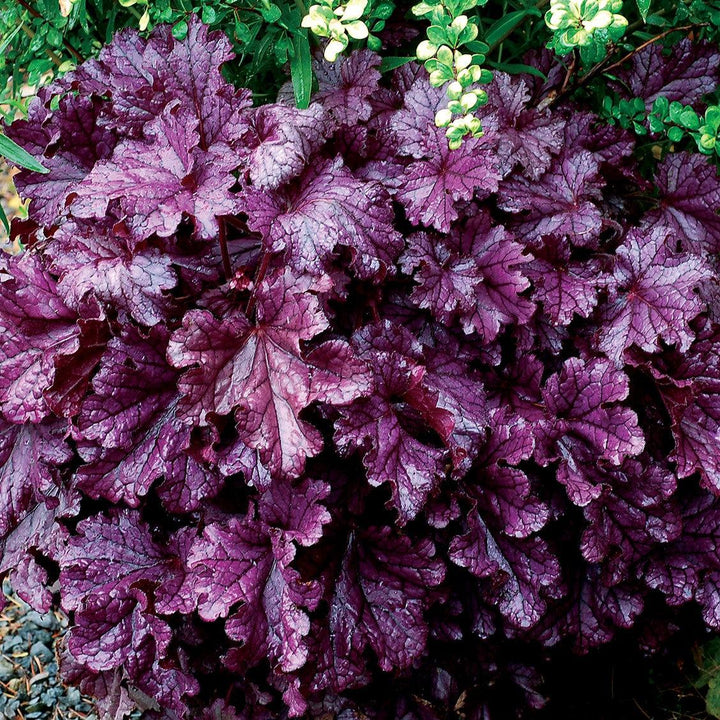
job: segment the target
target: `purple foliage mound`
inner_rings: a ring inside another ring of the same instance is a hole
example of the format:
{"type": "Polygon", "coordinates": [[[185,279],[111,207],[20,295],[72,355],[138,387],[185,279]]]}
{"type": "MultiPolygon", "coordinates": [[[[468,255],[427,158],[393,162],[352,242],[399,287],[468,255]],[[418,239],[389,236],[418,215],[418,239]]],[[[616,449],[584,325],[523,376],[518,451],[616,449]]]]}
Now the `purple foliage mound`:
{"type": "Polygon", "coordinates": [[[408,718],[486,717],[484,690],[496,673],[506,673],[538,705],[531,668],[492,653],[502,643],[550,645],[566,641],[583,653],[630,627],[648,648],[658,640],[674,607],[692,601],[710,627],[720,628],[720,298],[716,260],[720,245],[720,179],[701,156],[668,155],[651,186],[635,170],[630,136],[570,107],[536,110],[537,82],[497,74],[483,120],[486,134],[451,152],[432,118],[443,96],[413,67],[381,80],[378,57],[366,51],[319,68],[320,90],[308,111],[282,102],[257,108],[223,80],[219,67],[230,58],[227,42],[196,21],[182,43],[161,27],[148,41],[129,31],[34,102],[29,120],[10,127],[11,137],[42,159],[51,173],[18,178],[35,220],[17,230],[29,250],[0,262],[0,563],[21,596],[43,610],[57,599],[73,619],[64,664],[66,676],[99,699],[106,718],[120,719],[138,702],[151,718],[408,718]]]}

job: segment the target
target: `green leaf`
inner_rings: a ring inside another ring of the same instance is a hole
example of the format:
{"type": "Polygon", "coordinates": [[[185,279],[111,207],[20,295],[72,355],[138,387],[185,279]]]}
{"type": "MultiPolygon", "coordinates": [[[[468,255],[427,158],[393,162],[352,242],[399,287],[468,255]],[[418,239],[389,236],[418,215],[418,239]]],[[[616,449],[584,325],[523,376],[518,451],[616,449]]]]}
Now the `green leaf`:
{"type": "Polygon", "coordinates": [[[485,34],[484,40],[489,46],[493,47],[516,28],[527,16],[531,15],[540,16],[540,11],[533,7],[511,12],[503,16],[492,25],[485,34]]]}
{"type": "Polygon", "coordinates": [[[436,25],[431,25],[426,29],[427,38],[435,45],[444,45],[442,44],[454,45],[454,43],[450,37],[447,29],[436,25]]]}
{"type": "Polygon", "coordinates": [[[293,52],[290,61],[291,76],[296,104],[298,108],[303,109],[309,107],[312,88],[312,76],[311,54],[307,31],[300,31],[293,36],[293,52]]]}
{"type": "Polygon", "coordinates": [[[381,62],[380,67],[380,72],[385,73],[393,70],[415,60],[415,56],[403,57],[397,56],[399,57],[384,57],[381,62]]]}
{"type": "Polygon", "coordinates": [[[39,173],[47,173],[50,171],[46,168],[30,154],[14,142],[4,135],[0,135],[0,155],[4,157],[12,163],[20,167],[39,173]]]}
{"type": "Polygon", "coordinates": [[[532,66],[520,63],[508,63],[500,62],[500,63],[488,60],[486,64],[495,69],[512,74],[517,74],[526,73],[537,77],[546,82],[548,76],[538,69],[532,66]]]}
{"type": "Polygon", "coordinates": [[[179,41],[184,40],[187,35],[188,31],[188,24],[185,20],[181,20],[172,27],[172,33],[173,37],[179,41]]]}
{"type": "Polygon", "coordinates": [[[696,112],[692,107],[688,106],[682,112],[680,116],[682,126],[690,130],[697,130],[700,126],[700,121],[696,112]]]}
{"type": "Polygon", "coordinates": [[[214,8],[208,5],[202,7],[201,18],[203,22],[209,25],[215,22],[217,18],[217,14],[214,8]]]}
{"type": "Polygon", "coordinates": [[[668,129],[668,138],[674,143],[680,142],[684,135],[683,129],[679,127],[673,126],[668,129]]]}
{"type": "Polygon", "coordinates": [[[644,23],[646,21],[651,2],[651,0],[636,0],[637,7],[644,23]]]}
{"type": "Polygon", "coordinates": [[[720,718],[720,676],[716,675],[709,680],[708,686],[708,690],[706,698],[706,707],[708,714],[715,718],[720,718]]]}
{"type": "Polygon", "coordinates": [[[269,23],[273,23],[278,21],[282,17],[282,12],[278,6],[272,3],[267,7],[261,7],[260,12],[264,20],[269,23]]]}
{"type": "Polygon", "coordinates": [[[4,209],[0,203],[0,222],[4,227],[6,232],[9,233],[10,231],[10,227],[8,219],[4,209]]]}
{"type": "Polygon", "coordinates": [[[487,54],[491,48],[484,42],[475,40],[465,44],[465,49],[470,52],[476,54],[487,54]]]}

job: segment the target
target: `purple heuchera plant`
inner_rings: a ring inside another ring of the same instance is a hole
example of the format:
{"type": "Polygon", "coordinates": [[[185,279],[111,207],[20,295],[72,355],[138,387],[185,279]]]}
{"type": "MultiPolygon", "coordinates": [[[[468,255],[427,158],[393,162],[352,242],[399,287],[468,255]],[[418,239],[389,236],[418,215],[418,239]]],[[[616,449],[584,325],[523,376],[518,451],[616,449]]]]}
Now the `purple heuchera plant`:
{"type": "MultiPolygon", "coordinates": [[[[378,57],[366,51],[318,68],[320,91],[307,111],[280,103],[257,108],[223,80],[219,67],[231,57],[227,41],[195,20],[182,43],[161,27],[147,39],[124,31],[94,59],[43,92],[9,134],[51,168],[48,176],[18,175],[18,188],[32,200],[32,222],[15,227],[28,250],[0,261],[0,561],[21,596],[42,610],[57,599],[73,619],[62,664],[67,677],[98,698],[104,717],[122,719],[137,702],[158,720],[311,717],[447,718],[462,695],[468,717],[487,717],[481,687],[497,672],[506,672],[537,706],[536,673],[519,663],[499,667],[488,648],[508,638],[552,645],[564,637],[584,652],[638,622],[650,593],[672,606],[695,601],[709,626],[720,629],[720,373],[715,254],[720,246],[720,179],[699,156],[669,155],[658,167],[654,199],[631,161],[632,138],[568,107],[538,111],[532,103],[534,81],[497,74],[483,118],[486,134],[451,153],[432,119],[441,96],[413,66],[381,80],[378,57]]],[[[640,54],[627,84],[657,77],[648,94],[688,82],[695,94],[717,81],[710,51],[686,63],[683,44],[670,56],[640,54]]]]}

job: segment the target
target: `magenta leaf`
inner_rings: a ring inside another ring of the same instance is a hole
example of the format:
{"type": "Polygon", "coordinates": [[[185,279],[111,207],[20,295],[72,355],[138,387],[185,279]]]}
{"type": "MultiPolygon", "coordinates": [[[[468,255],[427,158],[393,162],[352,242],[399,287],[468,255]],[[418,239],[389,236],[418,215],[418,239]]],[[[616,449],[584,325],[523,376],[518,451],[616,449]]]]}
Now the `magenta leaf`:
{"type": "Polygon", "coordinates": [[[323,160],[308,168],[293,186],[273,192],[265,192],[249,188],[245,191],[245,202],[248,208],[250,228],[263,234],[267,247],[274,252],[283,252],[290,266],[299,273],[308,272],[319,275],[328,270],[337,245],[349,247],[351,268],[363,279],[373,278],[382,279],[393,264],[402,247],[402,240],[392,225],[393,215],[388,194],[379,184],[356,179],[338,157],[335,161],[323,160]]]}
{"type": "Polygon", "coordinates": [[[679,101],[685,104],[695,104],[703,96],[716,88],[720,79],[718,68],[720,61],[720,53],[713,44],[701,42],[693,42],[688,38],[684,38],[674,46],[669,56],[662,45],[657,43],[651,44],[633,55],[630,64],[618,72],[619,86],[624,92],[626,87],[629,92],[628,98],[641,97],[649,107],[657,97],[662,96],[671,101],[679,101]]]}
{"type": "Polygon", "coordinates": [[[249,176],[253,186],[265,190],[276,189],[284,183],[301,174],[315,152],[325,143],[327,130],[325,126],[326,118],[321,106],[315,103],[306,110],[277,106],[261,106],[248,116],[249,128],[244,136],[240,152],[248,155],[247,161],[249,176]]]}
{"type": "Polygon", "coordinates": [[[336,425],[335,441],[340,451],[361,450],[369,481],[374,487],[389,482],[392,494],[392,505],[398,510],[400,523],[405,523],[416,516],[443,475],[443,450],[417,439],[407,428],[419,423],[416,433],[428,425],[446,439],[454,427],[453,413],[438,405],[439,392],[422,384],[426,369],[412,357],[420,350],[411,336],[404,329],[387,323],[367,327],[356,333],[353,344],[360,358],[370,366],[375,376],[375,389],[369,396],[353,402],[347,409],[343,409],[336,425]]]}
{"type": "Polygon", "coordinates": [[[565,485],[570,501],[582,507],[600,495],[603,486],[597,481],[606,476],[599,468],[598,460],[618,467],[627,457],[639,454],[644,446],[644,437],[635,412],[618,404],[627,397],[629,389],[627,376],[607,361],[596,359],[586,362],[578,358],[571,358],[565,362],[561,371],[547,380],[543,393],[547,416],[541,427],[542,440],[536,457],[544,464],[559,459],[558,481],[565,485]]]}
{"type": "Polygon", "coordinates": [[[63,410],[61,385],[68,375],[72,375],[72,383],[81,388],[85,386],[102,350],[91,341],[103,324],[98,307],[92,308],[91,319],[83,321],[65,305],[59,295],[56,282],[43,267],[37,254],[26,253],[22,258],[8,265],[0,261],[0,406],[4,417],[12,422],[39,422],[50,414],[51,407],[58,399],[59,411],[63,410]],[[56,397],[47,398],[53,390],[57,391],[56,397]]]}
{"type": "Polygon", "coordinates": [[[408,247],[400,261],[403,271],[409,274],[415,269],[415,277],[418,284],[410,297],[422,308],[430,309],[439,320],[447,324],[458,316],[466,334],[475,331],[486,342],[494,339],[504,323],[525,323],[534,312],[534,305],[521,295],[529,286],[529,282],[519,269],[529,261],[523,250],[501,226],[493,227],[487,214],[479,213],[459,229],[454,230],[449,237],[441,238],[424,233],[415,234],[408,238],[408,247]]]}
{"type": "Polygon", "coordinates": [[[423,614],[428,607],[431,589],[439,584],[444,576],[444,566],[435,554],[435,549],[429,539],[414,543],[406,537],[392,534],[388,528],[370,528],[361,534],[349,538],[341,564],[334,579],[329,600],[330,655],[322,683],[340,691],[353,684],[354,665],[362,664],[361,658],[366,647],[372,649],[381,668],[386,671],[409,667],[424,651],[428,630],[423,614]]]}
{"type": "Polygon", "coordinates": [[[302,472],[306,457],[317,454],[322,448],[322,437],[314,427],[299,418],[299,413],[316,399],[344,405],[368,391],[370,383],[366,368],[355,360],[342,341],[329,341],[304,357],[300,345],[326,329],[328,324],[309,281],[296,278],[287,270],[265,280],[258,289],[257,323],[253,326],[241,312],[217,321],[209,311],[195,310],[187,314],[181,328],[171,337],[167,356],[177,368],[191,367],[178,381],[182,396],[178,410],[186,420],[208,425],[210,414],[227,415],[234,410],[240,438],[251,448],[259,451],[262,462],[273,472],[287,476],[297,476],[302,472]],[[327,374],[332,374],[340,384],[330,392],[327,374]]]}
{"type": "Polygon", "coordinates": [[[51,100],[43,92],[33,102],[29,110],[28,119],[13,123],[8,133],[9,137],[41,161],[50,172],[45,174],[21,172],[15,179],[18,192],[32,200],[34,217],[40,222],[47,225],[54,223],[57,217],[63,214],[68,194],[90,173],[96,163],[110,157],[116,142],[116,136],[112,131],[101,125],[99,117],[102,101],[89,95],[81,98],[61,98],[57,112],[51,113],[44,105],[51,100]]]}
{"type": "Polygon", "coordinates": [[[113,513],[108,517],[96,516],[80,522],[77,528],[78,534],[69,538],[60,558],[63,607],[69,610],[82,610],[92,603],[99,611],[103,606],[107,608],[107,616],[103,621],[112,621],[113,616],[124,617],[139,596],[143,595],[153,599],[155,611],[161,614],[171,614],[178,611],[188,612],[188,600],[179,593],[185,578],[184,564],[189,535],[179,533],[169,547],[161,547],[153,541],[148,527],[135,511],[124,509],[113,513]]]}
{"type": "Polygon", "coordinates": [[[717,252],[720,247],[720,217],[715,210],[720,204],[720,178],[715,167],[698,154],[677,153],[668,155],[658,168],[654,181],[659,191],[659,207],[646,215],[646,222],[652,224],[663,224],[671,229],[685,251],[705,255],[717,252]]]}
{"type": "Polygon", "coordinates": [[[106,214],[109,200],[117,200],[136,245],[154,234],[164,237],[174,234],[185,214],[193,220],[198,236],[204,239],[214,238],[218,232],[216,216],[235,213],[239,208],[237,198],[229,191],[236,181],[231,173],[240,163],[222,142],[205,149],[201,147],[197,119],[175,104],[171,104],[157,117],[144,126],[145,140],[125,140],[117,145],[111,159],[100,161],[74,190],[71,213],[79,218],[103,218],[106,214]]]}
{"type": "Polygon", "coordinates": [[[695,336],[688,325],[705,307],[694,290],[703,281],[711,276],[710,270],[697,256],[673,253],[670,245],[671,239],[669,231],[662,226],[651,229],[640,229],[631,231],[617,250],[609,301],[601,311],[603,330],[598,342],[599,348],[616,363],[621,364],[624,351],[634,344],[649,352],[659,349],[659,341],[677,345],[680,350],[687,350],[695,336]]]}
{"type": "Polygon", "coordinates": [[[537,243],[548,235],[567,236],[574,245],[593,246],[603,226],[602,213],[596,203],[601,198],[600,191],[603,183],[598,174],[598,161],[587,151],[581,150],[555,160],[550,169],[538,180],[517,176],[502,182],[499,192],[499,204],[501,208],[513,213],[522,213],[518,220],[518,232],[530,242],[537,243]]]}
{"type": "Polygon", "coordinates": [[[467,519],[467,533],[452,539],[449,549],[450,559],[479,578],[490,578],[500,612],[515,626],[525,628],[536,624],[545,611],[547,598],[557,597],[560,589],[560,567],[558,561],[543,540],[538,537],[519,540],[505,537],[490,528],[477,511],[472,511],[467,519]]]}
{"type": "Polygon", "coordinates": [[[149,326],[157,325],[164,320],[170,304],[169,290],[175,287],[177,280],[172,264],[172,257],[156,248],[144,248],[135,253],[117,227],[103,231],[97,222],[71,221],[61,227],[47,250],[53,272],[59,275],[58,292],[67,306],[81,313],[88,302],[96,302],[106,308],[117,307],[127,312],[139,323],[149,326]]]}
{"type": "Polygon", "coordinates": [[[536,180],[549,169],[553,156],[559,152],[563,143],[563,130],[565,123],[561,118],[554,116],[546,110],[542,111],[528,107],[530,95],[525,82],[505,73],[495,71],[492,83],[487,88],[489,104],[478,113],[483,120],[484,129],[497,144],[497,151],[502,163],[502,175],[507,176],[513,169],[516,164],[521,164],[524,174],[536,180]]]}

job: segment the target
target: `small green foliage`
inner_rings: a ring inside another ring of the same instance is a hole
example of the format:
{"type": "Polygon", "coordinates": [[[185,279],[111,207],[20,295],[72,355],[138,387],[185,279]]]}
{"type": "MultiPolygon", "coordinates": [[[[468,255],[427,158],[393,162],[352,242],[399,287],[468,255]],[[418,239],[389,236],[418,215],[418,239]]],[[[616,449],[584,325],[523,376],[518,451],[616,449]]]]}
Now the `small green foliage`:
{"type": "Polygon", "coordinates": [[[620,13],[623,4],[621,0],[552,0],[550,10],[546,13],[545,21],[549,29],[553,30],[554,34],[548,46],[560,55],[568,54],[577,48],[583,63],[587,64],[599,62],[606,56],[608,44],[617,41],[623,36],[628,25],[627,19],[620,13]]]}
{"type": "Polygon", "coordinates": [[[715,637],[698,649],[695,658],[700,674],[693,684],[699,690],[705,690],[706,709],[708,714],[714,718],[720,719],[720,638],[715,637]]]}
{"type": "Polygon", "coordinates": [[[478,137],[482,135],[482,124],[473,112],[487,102],[487,93],[479,86],[492,80],[492,72],[481,67],[490,46],[476,40],[479,32],[476,22],[464,13],[483,4],[475,0],[426,0],[412,7],[413,14],[430,21],[430,26],[426,30],[427,39],[419,44],[416,51],[418,59],[422,61],[429,74],[430,83],[435,87],[446,87],[448,104],[436,113],[435,122],[437,127],[446,128],[446,135],[450,149],[458,149],[466,136],[478,137]],[[461,48],[465,48],[470,52],[463,52],[461,48]]]}
{"type": "Polygon", "coordinates": [[[645,135],[648,131],[644,123],[647,117],[645,105],[642,99],[638,98],[630,100],[622,99],[614,104],[612,96],[604,96],[602,105],[605,116],[611,124],[617,124],[626,129],[633,129],[637,135],[645,135]]]}
{"type": "Polygon", "coordinates": [[[707,108],[702,122],[695,136],[699,151],[706,154],[710,154],[714,153],[720,157],[720,107],[716,105],[707,108]]]}
{"type": "Polygon", "coordinates": [[[695,143],[699,152],[708,155],[716,155],[720,157],[720,107],[716,105],[708,106],[703,117],[699,116],[695,109],[678,101],[670,101],[665,97],[661,96],[655,99],[649,113],[642,99],[636,98],[629,100],[622,99],[615,102],[611,96],[605,96],[602,105],[603,114],[611,124],[618,124],[623,128],[632,130],[639,136],[650,134],[665,136],[672,144],[680,143],[686,138],[691,138],[695,143]]]}

